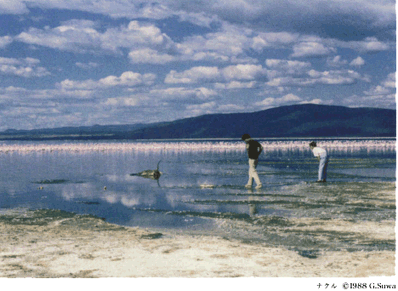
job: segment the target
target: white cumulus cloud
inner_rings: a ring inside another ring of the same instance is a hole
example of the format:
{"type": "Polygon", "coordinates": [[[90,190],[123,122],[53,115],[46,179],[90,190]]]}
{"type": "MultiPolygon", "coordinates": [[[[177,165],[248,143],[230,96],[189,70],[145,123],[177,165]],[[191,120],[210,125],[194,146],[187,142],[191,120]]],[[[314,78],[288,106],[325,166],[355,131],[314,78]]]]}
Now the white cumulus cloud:
{"type": "Polygon", "coordinates": [[[195,88],[189,89],[191,88],[179,87],[172,87],[174,88],[160,89],[155,89],[150,91],[149,94],[159,96],[160,99],[171,99],[171,100],[175,99],[179,100],[184,99],[196,99],[205,100],[217,95],[219,94],[214,90],[203,87],[195,88]]]}
{"type": "Polygon", "coordinates": [[[173,56],[168,54],[162,54],[155,50],[147,48],[144,49],[136,50],[129,52],[129,56],[131,63],[138,63],[159,64],[165,64],[173,61],[177,59],[173,56]]]}
{"type": "Polygon", "coordinates": [[[0,57],[0,73],[7,75],[14,75],[27,78],[34,77],[41,77],[46,76],[51,74],[46,68],[38,66],[40,60],[32,58],[17,59],[15,58],[6,58],[0,57]]]}
{"type": "Polygon", "coordinates": [[[293,52],[292,57],[313,57],[326,56],[336,52],[336,49],[332,47],[329,47],[324,44],[320,42],[312,41],[308,41],[306,42],[300,42],[294,45],[293,48],[293,52]]]}
{"type": "Polygon", "coordinates": [[[195,83],[199,81],[209,81],[213,80],[215,81],[219,79],[221,74],[217,67],[210,67],[201,66],[197,67],[194,67],[188,70],[178,73],[177,71],[173,70],[167,75],[165,79],[165,83],[170,84],[183,83],[187,84],[191,83],[195,83]]]}
{"type": "Polygon", "coordinates": [[[363,66],[365,63],[365,61],[359,56],[350,62],[350,66],[354,66],[359,67],[363,66]]]}
{"type": "Polygon", "coordinates": [[[264,99],[261,101],[255,103],[254,105],[261,108],[267,108],[271,107],[297,103],[303,99],[291,93],[288,94],[279,98],[268,97],[264,99]]]}
{"type": "Polygon", "coordinates": [[[196,83],[200,81],[216,83],[221,81],[228,82],[235,80],[254,80],[263,76],[267,73],[261,65],[233,65],[220,69],[217,67],[203,67],[205,66],[194,67],[188,70],[179,73],[173,70],[167,75],[165,79],[165,83],[173,84],[176,83],[184,83],[188,84],[192,83],[196,83]]]}
{"type": "Polygon", "coordinates": [[[102,89],[119,86],[130,86],[132,87],[140,85],[151,85],[154,81],[157,75],[151,74],[143,74],[137,73],[129,71],[122,73],[120,77],[114,76],[109,76],[96,81],[93,80],[75,81],[67,79],[59,83],[57,86],[65,90],[87,90],[102,89]]]}
{"type": "Polygon", "coordinates": [[[9,36],[4,36],[0,37],[0,49],[7,47],[8,45],[12,43],[13,39],[9,36]]]}

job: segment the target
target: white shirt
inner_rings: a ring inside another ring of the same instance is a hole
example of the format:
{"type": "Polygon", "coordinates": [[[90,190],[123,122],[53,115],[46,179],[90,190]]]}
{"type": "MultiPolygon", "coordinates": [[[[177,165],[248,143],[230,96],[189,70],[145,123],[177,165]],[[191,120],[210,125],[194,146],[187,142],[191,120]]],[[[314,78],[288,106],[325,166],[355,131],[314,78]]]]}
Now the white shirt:
{"type": "Polygon", "coordinates": [[[317,157],[326,156],[327,154],[326,150],[322,148],[318,147],[314,147],[312,150],[315,157],[317,157]]]}

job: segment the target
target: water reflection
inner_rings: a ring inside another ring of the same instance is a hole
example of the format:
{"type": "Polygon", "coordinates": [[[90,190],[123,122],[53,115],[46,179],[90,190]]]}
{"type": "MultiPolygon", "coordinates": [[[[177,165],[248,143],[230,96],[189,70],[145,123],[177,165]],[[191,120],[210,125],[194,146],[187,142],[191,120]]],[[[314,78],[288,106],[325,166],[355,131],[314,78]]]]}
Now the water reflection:
{"type": "Polygon", "coordinates": [[[249,215],[252,216],[256,215],[258,212],[257,207],[255,201],[256,201],[254,197],[253,196],[249,196],[248,201],[249,201],[248,205],[249,203],[249,215]]]}
{"type": "MultiPolygon", "coordinates": [[[[263,183],[263,189],[247,189],[243,187],[247,179],[247,164],[244,146],[239,141],[173,142],[93,142],[5,143],[0,145],[0,208],[13,208],[17,207],[59,209],[84,214],[91,214],[106,218],[109,222],[134,226],[212,231],[221,231],[225,234],[246,237],[258,236],[261,240],[280,242],[276,238],[286,236],[286,243],[293,243],[298,238],[288,231],[298,231],[302,237],[317,240],[318,234],[306,233],[302,230],[287,230],[287,224],[300,228],[297,220],[314,219],[360,221],[389,221],[395,219],[395,198],[389,196],[395,180],[395,140],[326,140],[322,142],[332,155],[329,167],[330,182],[325,185],[315,185],[309,182],[316,179],[317,163],[313,158],[306,141],[293,141],[260,140],[265,150],[259,161],[258,172],[263,183]],[[146,179],[138,175],[144,169],[154,170],[161,159],[161,179],[146,179]]],[[[345,247],[338,237],[332,237],[338,242],[338,247],[345,247]]]]}

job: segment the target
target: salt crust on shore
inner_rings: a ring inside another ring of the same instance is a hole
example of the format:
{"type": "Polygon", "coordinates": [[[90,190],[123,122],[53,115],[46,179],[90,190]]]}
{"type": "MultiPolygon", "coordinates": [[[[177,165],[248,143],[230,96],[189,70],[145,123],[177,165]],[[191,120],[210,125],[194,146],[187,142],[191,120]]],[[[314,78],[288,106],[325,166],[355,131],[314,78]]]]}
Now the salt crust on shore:
{"type": "Polygon", "coordinates": [[[395,251],[362,252],[324,252],[314,259],[303,257],[295,252],[280,248],[274,248],[228,240],[218,237],[164,234],[149,232],[143,229],[122,227],[108,223],[100,219],[92,217],[73,217],[52,222],[45,225],[8,224],[7,222],[0,222],[1,240],[0,249],[0,278],[78,278],[143,277],[227,278],[244,277],[350,277],[395,276],[395,251]]]}

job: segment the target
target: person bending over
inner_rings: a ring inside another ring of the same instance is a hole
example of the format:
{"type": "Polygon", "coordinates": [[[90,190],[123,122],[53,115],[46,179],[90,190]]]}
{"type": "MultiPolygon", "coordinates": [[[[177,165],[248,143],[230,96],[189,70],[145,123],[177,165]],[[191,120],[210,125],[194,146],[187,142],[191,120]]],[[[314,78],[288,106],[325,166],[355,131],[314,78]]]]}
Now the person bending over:
{"type": "Polygon", "coordinates": [[[318,160],[319,161],[318,180],[315,182],[326,182],[327,173],[327,169],[329,158],[328,154],[326,150],[317,146],[316,142],[311,142],[309,145],[314,155],[318,160]]]}

